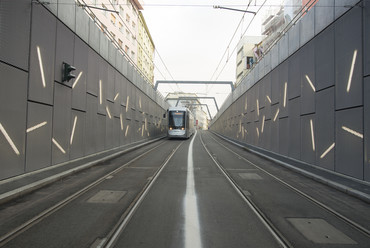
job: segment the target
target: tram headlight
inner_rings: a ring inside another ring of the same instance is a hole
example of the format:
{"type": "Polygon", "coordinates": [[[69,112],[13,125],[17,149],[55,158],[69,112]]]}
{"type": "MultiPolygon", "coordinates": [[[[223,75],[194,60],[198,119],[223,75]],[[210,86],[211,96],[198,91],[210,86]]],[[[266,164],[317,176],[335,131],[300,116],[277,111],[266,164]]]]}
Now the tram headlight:
{"type": "Polygon", "coordinates": [[[184,127],[182,127],[181,130],[184,130],[184,127]]]}
{"type": "Polygon", "coordinates": [[[169,130],[172,130],[172,127],[170,127],[169,130]]]}

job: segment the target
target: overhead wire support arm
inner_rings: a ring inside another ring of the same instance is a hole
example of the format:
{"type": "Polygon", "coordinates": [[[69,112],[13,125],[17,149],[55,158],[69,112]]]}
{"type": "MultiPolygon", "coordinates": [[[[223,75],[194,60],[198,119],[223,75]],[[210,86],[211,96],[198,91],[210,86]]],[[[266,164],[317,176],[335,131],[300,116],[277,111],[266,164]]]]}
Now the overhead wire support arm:
{"type": "Polygon", "coordinates": [[[78,7],[82,7],[83,8],[87,7],[89,8],[96,9],[104,11],[112,12],[118,14],[119,14],[119,12],[114,10],[107,9],[93,6],[89,5],[83,4],[78,3],[78,7]]]}
{"type": "Polygon", "coordinates": [[[255,12],[246,10],[238,9],[231,8],[219,6],[215,5],[214,7],[213,5],[213,8],[218,9],[222,9],[236,11],[240,12],[249,13],[256,15],[257,13],[255,12]]]}

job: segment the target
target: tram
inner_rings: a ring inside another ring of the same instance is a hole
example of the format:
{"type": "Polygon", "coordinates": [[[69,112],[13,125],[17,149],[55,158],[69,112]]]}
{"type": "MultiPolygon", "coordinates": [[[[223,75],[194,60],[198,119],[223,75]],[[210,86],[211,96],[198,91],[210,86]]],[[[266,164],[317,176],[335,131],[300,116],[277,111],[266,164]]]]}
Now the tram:
{"type": "Polygon", "coordinates": [[[185,107],[171,107],[167,110],[168,114],[168,135],[166,135],[170,138],[188,138],[192,136],[195,132],[194,118],[193,115],[189,109],[185,107]]]}

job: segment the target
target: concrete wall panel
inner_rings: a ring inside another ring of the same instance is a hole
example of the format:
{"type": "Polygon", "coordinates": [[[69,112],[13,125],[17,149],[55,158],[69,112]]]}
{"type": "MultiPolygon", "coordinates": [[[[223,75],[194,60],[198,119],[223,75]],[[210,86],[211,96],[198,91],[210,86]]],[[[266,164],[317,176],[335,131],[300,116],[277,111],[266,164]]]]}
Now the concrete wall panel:
{"type": "Polygon", "coordinates": [[[282,118],[280,119],[279,120],[279,153],[284,156],[288,156],[289,154],[289,145],[290,137],[289,118],[282,118]]]}
{"type": "Polygon", "coordinates": [[[364,79],[364,100],[365,98],[364,106],[364,152],[365,150],[364,159],[364,178],[366,181],[370,181],[370,115],[367,113],[370,113],[370,77],[368,77],[364,79]]]}
{"type": "Polygon", "coordinates": [[[274,45],[273,49],[272,47],[270,54],[271,52],[271,69],[273,69],[278,66],[279,62],[279,45],[274,45]]]}
{"type": "Polygon", "coordinates": [[[51,106],[30,102],[28,104],[27,142],[26,149],[27,153],[26,158],[26,172],[32,171],[46,167],[51,164],[52,146],[52,125],[53,109],[51,106]]]}
{"type": "Polygon", "coordinates": [[[100,34],[101,32],[99,28],[98,28],[93,20],[89,19],[89,40],[88,44],[97,52],[99,52],[100,48],[100,34]]]}
{"type": "Polygon", "coordinates": [[[31,6],[29,0],[20,0],[16,1],[12,0],[2,0],[0,4],[0,60],[1,60],[28,71],[28,55],[30,34],[31,12],[31,6]]]}
{"type": "Polygon", "coordinates": [[[300,46],[302,46],[305,44],[314,37],[315,31],[315,14],[316,8],[313,8],[308,11],[300,21],[299,26],[300,24],[300,46]]]}
{"type": "Polygon", "coordinates": [[[104,115],[106,115],[106,103],[108,87],[108,65],[104,60],[100,58],[99,61],[99,73],[98,92],[99,90],[98,97],[99,102],[98,109],[98,113],[104,115]]]}
{"type": "Polygon", "coordinates": [[[76,69],[74,73],[76,77],[72,82],[72,108],[84,111],[86,111],[86,93],[88,69],[88,63],[89,49],[82,40],[75,36],[74,49],[75,53],[74,54],[74,65],[76,69]]]}
{"type": "Polygon", "coordinates": [[[116,60],[117,48],[112,44],[114,43],[110,42],[108,44],[108,62],[114,67],[116,67],[116,60]]]}
{"type": "Polygon", "coordinates": [[[280,107],[279,118],[288,116],[288,108],[289,100],[288,102],[289,96],[289,85],[290,83],[288,77],[289,79],[289,65],[288,61],[283,62],[285,63],[279,65],[279,85],[280,99],[279,97],[280,107]]]}
{"type": "Polygon", "coordinates": [[[96,132],[97,138],[97,152],[99,152],[105,150],[106,144],[105,146],[106,136],[106,118],[109,118],[104,115],[98,114],[97,115],[97,128],[96,132]]]}
{"type": "Polygon", "coordinates": [[[288,43],[289,39],[288,34],[287,34],[283,36],[278,43],[279,49],[278,48],[279,54],[279,64],[281,63],[288,57],[289,53],[289,47],[288,43]]]}
{"type": "Polygon", "coordinates": [[[358,136],[363,134],[363,108],[361,107],[359,108],[354,108],[345,110],[337,111],[336,114],[336,150],[335,157],[336,171],[362,180],[363,178],[363,138],[358,136]]]}
{"type": "Polygon", "coordinates": [[[0,82],[0,123],[2,127],[0,133],[0,155],[1,159],[0,168],[1,172],[0,179],[6,178],[15,175],[20,174],[24,172],[25,150],[26,110],[27,112],[27,73],[24,72],[7,65],[0,63],[0,73],[1,77],[0,82]],[[6,140],[6,134],[11,139],[15,148],[6,140]]]}
{"type": "Polygon", "coordinates": [[[89,16],[87,15],[86,14],[84,9],[82,8],[76,8],[76,33],[81,39],[87,43],[88,43],[89,39],[89,16]]]}
{"type": "Polygon", "coordinates": [[[347,6],[353,6],[359,2],[359,0],[335,0],[335,16],[336,20],[338,18],[345,13],[351,9],[347,6]]]}
{"type": "MultiPolygon", "coordinates": [[[[115,139],[114,134],[114,121],[115,117],[112,114],[108,115],[107,113],[105,121],[106,119],[105,142],[105,149],[111,149],[113,146],[113,140],[115,139]]],[[[106,106],[110,113],[113,108],[113,103],[107,101],[107,106],[106,106]]]]}
{"type": "Polygon", "coordinates": [[[361,105],[362,103],[363,82],[362,63],[362,13],[361,8],[354,8],[348,12],[339,20],[335,24],[335,63],[336,79],[335,77],[336,85],[336,109],[341,109],[361,105]]]}
{"type": "Polygon", "coordinates": [[[100,48],[99,52],[102,57],[106,60],[108,61],[109,54],[108,47],[109,42],[110,42],[106,36],[106,34],[102,32],[100,32],[100,48]]]}
{"type": "Polygon", "coordinates": [[[53,141],[52,152],[52,164],[58,164],[67,161],[69,158],[69,150],[71,132],[70,128],[71,118],[71,99],[72,97],[71,90],[69,87],[56,83],[55,86],[54,107],[53,110],[53,133],[52,137],[53,141]]]}
{"type": "Polygon", "coordinates": [[[315,115],[306,115],[301,117],[301,160],[308,163],[313,164],[315,164],[316,158],[316,139],[315,130],[316,124],[315,119],[315,115]]]}
{"type": "Polygon", "coordinates": [[[300,105],[301,100],[299,96],[297,98],[290,100],[289,107],[289,157],[295,158],[296,159],[300,159],[301,157],[301,128],[300,107],[301,103],[300,105]]]}
{"type": "Polygon", "coordinates": [[[319,0],[314,7],[315,9],[315,35],[317,35],[318,34],[333,22],[334,22],[334,1],[336,0],[319,0]]]}
{"type": "Polygon", "coordinates": [[[112,66],[108,65],[107,82],[107,92],[106,99],[112,102],[114,102],[115,95],[115,70],[112,66]]]}
{"type": "Polygon", "coordinates": [[[300,64],[302,55],[302,50],[300,50],[289,58],[289,65],[288,72],[289,70],[288,85],[288,99],[296,98],[296,97],[300,96],[301,92],[301,66],[300,64]]]}
{"type": "MultiPolygon", "coordinates": [[[[68,82],[62,82],[62,78],[63,62],[67,63],[74,66],[74,43],[75,35],[71,32],[69,30],[64,24],[59,21],[57,23],[56,47],[55,63],[55,67],[54,80],[60,83],[62,83],[71,87],[74,81],[73,79],[68,82]]],[[[76,74],[76,72],[74,71],[71,73],[76,74]]]]}
{"type": "Polygon", "coordinates": [[[301,50],[300,64],[301,66],[301,73],[300,77],[301,81],[301,114],[307,114],[315,112],[315,94],[316,90],[315,69],[315,59],[314,46],[314,42],[308,42],[301,50]]]}
{"type": "Polygon", "coordinates": [[[330,170],[335,170],[334,166],[335,160],[334,161],[335,149],[335,119],[334,104],[335,98],[334,93],[335,91],[334,86],[325,90],[318,92],[316,96],[316,104],[315,127],[314,125],[315,131],[316,157],[317,165],[330,170]]]}
{"type": "Polygon", "coordinates": [[[271,72],[271,98],[272,104],[275,104],[279,102],[280,96],[280,83],[279,70],[280,69],[276,68],[271,72]]]}
{"type": "Polygon", "coordinates": [[[363,11],[363,15],[364,21],[363,19],[364,25],[363,23],[364,44],[363,42],[364,50],[364,74],[365,76],[369,76],[370,74],[370,2],[366,1],[364,1],[363,4],[364,6],[363,11]]]}
{"type": "Polygon", "coordinates": [[[63,0],[63,4],[59,4],[58,9],[58,18],[64,23],[73,31],[75,31],[76,12],[76,8],[78,8],[80,7],[76,7],[75,1],[73,0],[63,0]]]}
{"type": "Polygon", "coordinates": [[[271,146],[271,150],[276,153],[280,152],[279,151],[279,120],[278,116],[275,120],[275,117],[279,107],[279,104],[274,104],[276,105],[272,105],[271,108],[273,114],[271,120],[271,127],[270,136],[271,142],[270,140],[271,146]]]}
{"type": "Polygon", "coordinates": [[[71,123],[71,128],[70,149],[70,159],[73,159],[81,157],[84,155],[85,137],[85,125],[86,113],[80,111],[72,110],[71,123]]]}
{"type": "Polygon", "coordinates": [[[316,90],[320,90],[334,85],[335,81],[335,74],[334,70],[335,66],[334,59],[334,26],[330,26],[323,32],[316,37],[314,41],[315,45],[315,76],[315,80],[316,90]]]}
{"type": "Polygon", "coordinates": [[[53,15],[40,5],[34,5],[32,13],[32,22],[30,60],[29,90],[29,100],[45,103],[52,105],[53,101],[54,70],[55,52],[56,26],[56,21],[53,15]]]}
{"type": "Polygon", "coordinates": [[[93,95],[98,96],[99,90],[99,64],[100,60],[98,55],[95,52],[95,51],[90,48],[88,50],[88,67],[87,74],[88,72],[87,79],[87,92],[93,95]]]}
{"type": "Polygon", "coordinates": [[[300,45],[300,25],[299,23],[295,25],[288,31],[287,36],[288,34],[288,46],[289,56],[296,52],[298,49],[300,45]]]}
{"type": "Polygon", "coordinates": [[[97,152],[97,116],[98,98],[95,96],[88,94],[86,96],[87,105],[85,129],[85,155],[87,155],[92,154],[97,152]]]}

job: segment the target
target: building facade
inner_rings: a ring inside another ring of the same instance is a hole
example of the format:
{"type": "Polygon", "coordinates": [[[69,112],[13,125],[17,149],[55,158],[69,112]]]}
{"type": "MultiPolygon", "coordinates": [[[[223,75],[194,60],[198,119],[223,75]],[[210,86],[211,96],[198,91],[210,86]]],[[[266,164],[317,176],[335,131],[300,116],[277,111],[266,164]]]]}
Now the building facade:
{"type": "Polygon", "coordinates": [[[140,69],[149,80],[150,84],[154,84],[154,60],[155,46],[144,18],[144,17],[140,11],[138,21],[139,21],[138,32],[138,49],[137,64],[140,69]]]}
{"type": "Polygon", "coordinates": [[[86,4],[95,8],[88,8],[92,13],[94,19],[101,24],[103,30],[124,53],[127,58],[140,69],[142,73],[146,78],[149,83],[153,84],[154,78],[154,51],[155,47],[144,18],[140,11],[143,10],[143,2],[140,0],[85,0],[86,4]]]}

